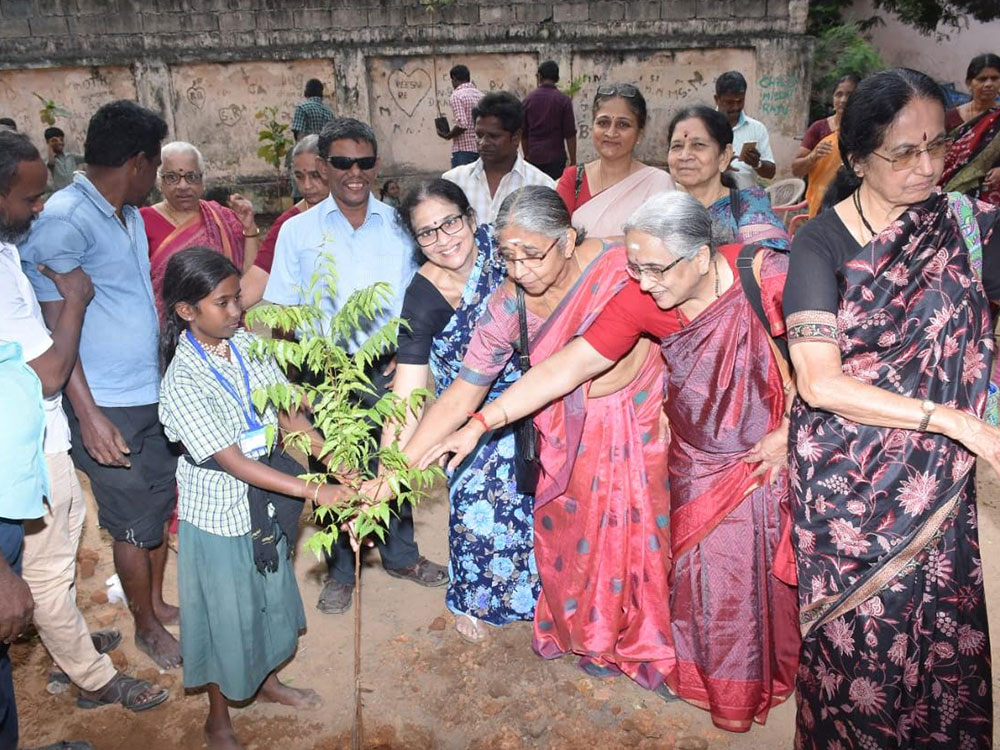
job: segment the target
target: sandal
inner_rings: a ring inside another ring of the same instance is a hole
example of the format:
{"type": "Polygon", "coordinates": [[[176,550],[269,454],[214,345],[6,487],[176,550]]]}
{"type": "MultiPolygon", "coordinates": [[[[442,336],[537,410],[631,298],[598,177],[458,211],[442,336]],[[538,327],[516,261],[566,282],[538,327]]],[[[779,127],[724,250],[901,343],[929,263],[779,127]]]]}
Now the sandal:
{"type": "Polygon", "coordinates": [[[117,703],[132,711],[137,712],[149,709],[162,704],[170,696],[168,691],[155,685],[151,682],[134,678],[119,672],[102,690],[93,692],[80,691],[80,695],[77,699],[77,707],[84,709],[90,709],[117,703]],[[148,696],[146,700],[142,700],[143,696],[148,696]]]}
{"type": "Polygon", "coordinates": [[[456,630],[460,636],[466,641],[470,643],[480,643],[486,639],[487,633],[482,621],[477,618],[466,613],[458,613],[456,616],[456,630]],[[474,637],[463,632],[458,626],[463,617],[470,622],[476,633],[474,637]]]}
{"type": "Polygon", "coordinates": [[[393,569],[385,568],[385,572],[393,577],[409,580],[424,586],[433,587],[445,585],[449,579],[446,567],[430,561],[420,555],[415,563],[406,567],[393,569]]]}
{"type": "MultiPolygon", "coordinates": [[[[115,628],[92,632],[91,639],[95,649],[100,654],[106,654],[117,648],[122,643],[122,635],[120,630],[115,628]]],[[[67,691],[71,685],[71,680],[64,671],[54,664],[49,673],[45,691],[51,695],[57,695],[67,691]]]]}
{"type": "Polygon", "coordinates": [[[674,692],[670,690],[666,683],[661,683],[653,692],[666,702],[669,703],[675,702],[681,700],[674,692]]]}

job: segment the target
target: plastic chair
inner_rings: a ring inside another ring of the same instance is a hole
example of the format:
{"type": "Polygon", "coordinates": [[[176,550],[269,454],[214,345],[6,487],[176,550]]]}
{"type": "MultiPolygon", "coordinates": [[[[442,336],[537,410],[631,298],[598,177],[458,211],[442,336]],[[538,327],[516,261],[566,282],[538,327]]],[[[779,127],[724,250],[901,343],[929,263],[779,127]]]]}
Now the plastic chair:
{"type": "Polygon", "coordinates": [[[792,177],[779,180],[766,187],[765,191],[768,195],[773,209],[788,207],[799,202],[802,198],[806,188],[805,181],[800,178],[792,177]]]}
{"type": "Polygon", "coordinates": [[[789,235],[794,236],[795,231],[803,224],[809,220],[809,214],[806,213],[802,214],[798,214],[794,216],[787,222],[789,235]]]}

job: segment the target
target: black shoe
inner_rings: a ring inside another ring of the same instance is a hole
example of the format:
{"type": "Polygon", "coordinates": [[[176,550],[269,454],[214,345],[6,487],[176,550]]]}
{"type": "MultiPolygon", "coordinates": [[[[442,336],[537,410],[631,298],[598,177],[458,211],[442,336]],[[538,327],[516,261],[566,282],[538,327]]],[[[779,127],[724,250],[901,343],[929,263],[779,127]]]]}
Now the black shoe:
{"type": "Polygon", "coordinates": [[[317,602],[317,609],[325,614],[340,614],[350,608],[354,590],[354,585],[342,583],[332,578],[328,578],[317,602]]]}

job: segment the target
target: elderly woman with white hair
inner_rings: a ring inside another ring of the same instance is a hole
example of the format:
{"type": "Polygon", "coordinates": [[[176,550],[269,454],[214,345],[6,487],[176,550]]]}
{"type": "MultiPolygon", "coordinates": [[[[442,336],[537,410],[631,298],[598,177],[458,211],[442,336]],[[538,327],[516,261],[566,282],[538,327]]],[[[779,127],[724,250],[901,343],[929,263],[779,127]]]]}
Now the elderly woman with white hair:
{"type": "Polygon", "coordinates": [[[204,162],[200,151],[189,142],[175,141],[163,146],[157,184],[164,198],[161,202],[140,209],[148,241],[151,276],[156,306],[162,321],[163,315],[161,295],[163,276],[169,258],[182,249],[194,246],[206,246],[229,258],[241,270],[245,262],[252,263],[260,244],[261,233],[255,222],[254,208],[250,201],[235,192],[229,197],[229,208],[204,199],[204,162]]]}
{"type": "MultiPolygon", "coordinates": [[[[710,712],[717,727],[745,732],[791,694],[797,665],[798,632],[794,566],[788,534],[787,415],[791,385],[770,335],[784,333],[781,298],[788,259],[779,251],[751,246],[741,256],[752,272],[741,282],[738,244],[715,247],[710,213],[690,194],[671,192],[652,197],[625,223],[628,283],[602,310],[595,321],[566,347],[536,365],[464,427],[424,454],[424,464],[453,452],[452,466],[464,457],[485,431],[532,413],[610,368],[645,335],[658,338],[666,365],[665,408],[671,431],[667,462],[670,487],[670,539],[672,559],[669,606],[676,667],[665,679],[672,693],[710,712]]],[[[643,607],[664,607],[665,602],[645,601],[643,607]]]]}

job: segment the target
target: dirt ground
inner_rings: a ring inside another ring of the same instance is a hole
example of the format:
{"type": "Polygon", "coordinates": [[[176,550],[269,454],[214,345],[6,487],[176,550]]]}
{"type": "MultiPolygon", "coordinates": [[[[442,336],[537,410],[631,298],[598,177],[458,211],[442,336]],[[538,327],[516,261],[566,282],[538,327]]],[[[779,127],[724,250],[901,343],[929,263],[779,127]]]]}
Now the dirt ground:
{"type": "MultiPolygon", "coordinates": [[[[607,682],[585,676],[570,658],[546,662],[535,656],[530,647],[530,625],[525,623],[492,630],[486,644],[473,645],[461,640],[444,605],[444,588],[429,589],[386,576],[372,550],[363,571],[363,651],[367,747],[384,749],[567,750],[573,748],[632,748],[666,750],[790,748],[793,736],[794,706],[791,701],[773,710],[766,724],[740,736],[714,729],[705,712],[679,702],[668,704],[622,677],[607,682]]],[[[98,750],[185,750],[203,747],[202,728],[208,701],[203,694],[183,694],[180,669],[161,674],[131,643],[130,616],[121,606],[106,603],[103,581],[113,574],[110,546],[93,525],[92,513],[82,545],[78,601],[93,628],[114,624],[125,632],[125,642],[113,655],[120,667],[170,687],[172,695],[167,704],[139,715],[115,706],[92,710],[77,710],[73,692],[52,696],[44,691],[49,660],[37,637],[12,649],[23,746],[41,745],[63,739],[89,739],[98,750]]],[[[334,749],[348,747],[352,709],[352,614],[323,615],[314,608],[321,586],[322,566],[305,551],[296,558],[296,569],[309,623],[296,655],[280,676],[295,686],[312,686],[324,697],[325,705],[314,713],[255,703],[232,711],[238,734],[248,748],[334,749]]],[[[1000,538],[1000,484],[985,465],[980,469],[980,531],[991,617],[995,623],[1000,600],[997,545],[1000,538]]],[[[423,553],[438,562],[446,559],[447,504],[441,492],[416,510],[416,533],[423,553]]],[[[168,600],[176,601],[174,556],[168,562],[168,600]]],[[[994,664],[999,664],[1000,636],[994,634],[994,664]]],[[[993,696],[1000,695],[996,670],[993,696]]]]}

